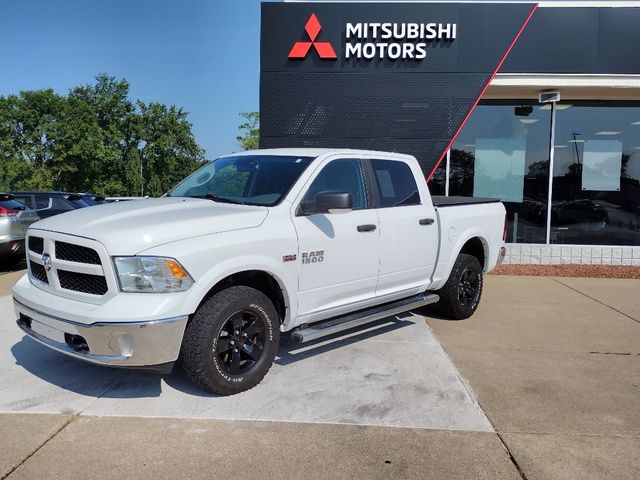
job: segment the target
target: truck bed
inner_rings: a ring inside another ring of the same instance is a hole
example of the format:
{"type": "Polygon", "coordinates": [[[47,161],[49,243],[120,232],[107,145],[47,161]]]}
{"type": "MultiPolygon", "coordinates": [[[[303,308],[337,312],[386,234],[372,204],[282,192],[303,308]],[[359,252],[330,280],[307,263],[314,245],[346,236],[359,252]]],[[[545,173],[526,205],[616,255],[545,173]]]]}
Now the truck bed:
{"type": "Polygon", "coordinates": [[[487,203],[495,203],[500,202],[500,199],[494,198],[480,198],[457,196],[432,196],[432,201],[434,206],[438,208],[452,206],[471,205],[487,203]]]}

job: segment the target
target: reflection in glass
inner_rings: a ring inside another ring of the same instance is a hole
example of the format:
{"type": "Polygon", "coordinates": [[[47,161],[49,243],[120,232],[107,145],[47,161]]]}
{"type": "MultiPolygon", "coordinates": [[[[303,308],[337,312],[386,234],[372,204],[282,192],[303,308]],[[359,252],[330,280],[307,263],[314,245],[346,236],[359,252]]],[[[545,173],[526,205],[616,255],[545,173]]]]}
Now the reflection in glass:
{"type": "Polygon", "coordinates": [[[548,188],[550,121],[550,110],[526,101],[484,102],[477,107],[452,147],[450,166],[450,195],[496,197],[503,199],[507,212],[507,243],[544,243],[546,239],[546,219],[548,188]]]}
{"type": "Polygon", "coordinates": [[[439,195],[444,196],[446,192],[445,188],[446,178],[446,156],[439,165],[429,180],[428,185],[430,193],[433,196],[439,195]]]}
{"type": "Polygon", "coordinates": [[[570,109],[565,105],[557,110],[551,228],[551,242],[566,244],[640,245],[640,104],[607,102],[572,102],[570,109]]]}

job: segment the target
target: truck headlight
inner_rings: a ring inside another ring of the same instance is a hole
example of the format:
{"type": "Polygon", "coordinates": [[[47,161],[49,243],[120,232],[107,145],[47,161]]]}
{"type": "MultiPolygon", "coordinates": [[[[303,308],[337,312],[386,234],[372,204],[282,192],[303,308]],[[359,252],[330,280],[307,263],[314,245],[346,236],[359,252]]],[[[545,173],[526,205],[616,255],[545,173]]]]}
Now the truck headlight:
{"type": "Polygon", "coordinates": [[[114,257],[114,262],[121,291],[139,293],[161,293],[185,291],[191,287],[193,280],[186,270],[175,259],[162,257],[128,256],[130,257],[114,257]]]}

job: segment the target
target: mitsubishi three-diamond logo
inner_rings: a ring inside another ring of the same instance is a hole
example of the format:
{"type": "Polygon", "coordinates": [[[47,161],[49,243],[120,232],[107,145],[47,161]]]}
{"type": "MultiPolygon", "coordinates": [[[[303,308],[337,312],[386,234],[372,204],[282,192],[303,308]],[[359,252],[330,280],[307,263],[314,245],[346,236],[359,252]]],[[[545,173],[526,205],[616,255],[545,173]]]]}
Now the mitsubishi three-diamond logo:
{"type": "Polygon", "coordinates": [[[313,46],[318,55],[322,59],[336,59],[337,56],[330,42],[317,42],[315,41],[322,28],[320,23],[315,13],[312,13],[305,25],[305,30],[308,36],[311,41],[299,41],[295,42],[288,55],[288,59],[304,59],[312,46],[313,46]]]}

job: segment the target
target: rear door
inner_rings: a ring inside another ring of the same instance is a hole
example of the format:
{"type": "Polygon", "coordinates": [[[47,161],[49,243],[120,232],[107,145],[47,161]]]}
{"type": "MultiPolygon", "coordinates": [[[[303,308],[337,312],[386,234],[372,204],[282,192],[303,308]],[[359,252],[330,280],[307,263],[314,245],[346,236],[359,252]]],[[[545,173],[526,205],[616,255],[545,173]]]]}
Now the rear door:
{"type": "Polygon", "coordinates": [[[375,299],[379,257],[379,233],[377,213],[373,207],[365,180],[364,167],[360,158],[334,158],[326,161],[306,185],[304,192],[294,205],[292,220],[297,233],[299,246],[297,259],[299,276],[298,309],[299,316],[315,315],[316,320],[339,313],[340,309],[363,301],[375,299]],[[348,191],[353,197],[353,210],[347,213],[301,215],[296,209],[301,201],[314,200],[316,194],[322,191],[348,191]]]}
{"type": "Polygon", "coordinates": [[[413,167],[401,159],[371,158],[369,162],[377,209],[380,226],[380,268],[376,292],[377,296],[381,296],[405,292],[409,295],[428,287],[437,257],[439,233],[435,211],[425,186],[421,193],[416,182],[416,175],[423,175],[417,164],[413,167]]]}

